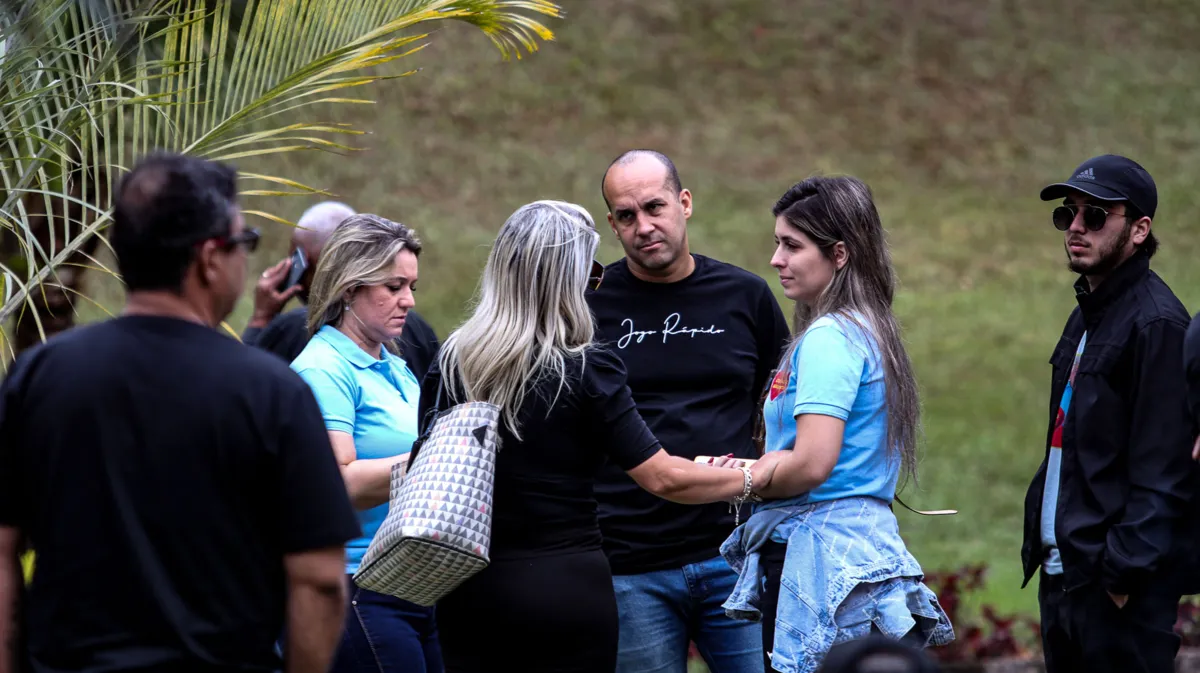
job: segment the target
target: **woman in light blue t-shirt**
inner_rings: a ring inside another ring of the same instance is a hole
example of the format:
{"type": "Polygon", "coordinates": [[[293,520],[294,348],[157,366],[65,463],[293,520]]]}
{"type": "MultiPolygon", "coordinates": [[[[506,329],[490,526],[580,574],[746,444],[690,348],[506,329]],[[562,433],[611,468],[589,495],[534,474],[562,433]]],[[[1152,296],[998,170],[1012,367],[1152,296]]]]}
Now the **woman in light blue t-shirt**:
{"type": "Polygon", "coordinates": [[[311,339],[291,365],[312,389],[322,411],[333,449],[364,534],[346,545],[346,569],[350,600],[343,636],[331,670],[335,673],[387,670],[439,673],[443,668],[433,609],[356,587],[351,580],[369,544],[387,514],[392,466],[406,460],[417,435],[420,384],[403,359],[394,352],[409,309],[413,308],[420,242],[410,228],[374,215],[360,214],[349,217],[334,230],[320,257],[310,292],[308,324],[311,339]]]}
{"type": "Polygon", "coordinates": [[[731,617],[754,619],[761,613],[767,669],[786,673],[815,671],[832,645],[878,632],[922,646],[950,642],[954,633],[935,596],[921,581],[922,571],[901,540],[891,506],[901,476],[915,476],[919,405],[916,383],[892,308],[895,278],[878,213],[866,184],[851,177],[816,177],[792,186],[774,207],[776,250],[771,260],[787,298],[796,302],[795,338],[782,357],[764,401],[765,455],[750,469],[754,491],[763,501],[722,547],[722,552],[739,574],[739,582],[725,606],[731,617]]]}

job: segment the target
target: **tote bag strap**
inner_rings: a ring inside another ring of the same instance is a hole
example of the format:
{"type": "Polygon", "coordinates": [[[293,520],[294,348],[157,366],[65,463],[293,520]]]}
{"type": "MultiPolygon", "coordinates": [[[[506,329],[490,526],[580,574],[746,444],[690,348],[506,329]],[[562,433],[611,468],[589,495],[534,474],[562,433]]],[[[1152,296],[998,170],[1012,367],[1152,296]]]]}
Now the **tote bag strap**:
{"type": "Polygon", "coordinates": [[[419,422],[424,427],[419,429],[420,434],[418,438],[413,444],[409,456],[407,469],[411,469],[419,452],[420,448],[428,438],[434,424],[434,421],[441,411],[441,405],[444,386],[444,378],[439,374],[438,384],[437,386],[434,404],[426,413],[424,417],[419,422]]]}

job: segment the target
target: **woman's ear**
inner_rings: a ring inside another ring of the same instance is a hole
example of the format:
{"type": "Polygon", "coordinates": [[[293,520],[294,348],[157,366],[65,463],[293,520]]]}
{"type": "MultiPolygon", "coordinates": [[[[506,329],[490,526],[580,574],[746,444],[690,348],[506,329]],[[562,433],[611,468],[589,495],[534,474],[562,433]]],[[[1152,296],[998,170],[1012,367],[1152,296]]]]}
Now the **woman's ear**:
{"type": "Polygon", "coordinates": [[[847,247],[843,241],[838,241],[833,248],[833,259],[836,269],[840,270],[849,262],[849,255],[847,247]]]}

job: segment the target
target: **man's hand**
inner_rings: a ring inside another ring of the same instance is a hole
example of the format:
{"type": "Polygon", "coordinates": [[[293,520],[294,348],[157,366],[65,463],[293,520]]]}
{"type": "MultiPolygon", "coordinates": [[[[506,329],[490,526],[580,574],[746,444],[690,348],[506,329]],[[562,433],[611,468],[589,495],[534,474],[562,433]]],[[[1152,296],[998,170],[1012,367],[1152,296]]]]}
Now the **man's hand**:
{"type": "Polygon", "coordinates": [[[1128,595],[1119,595],[1107,592],[1109,596],[1113,601],[1119,609],[1123,608],[1126,604],[1128,600],[1128,595]]]}
{"type": "Polygon", "coordinates": [[[1195,441],[1192,452],[1192,456],[1193,460],[1200,461],[1200,436],[1198,436],[1195,441]]]}
{"type": "Polygon", "coordinates": [[[276,289],[280,282],[285,278],[291,267],[291,256],[285,259],[264,271],[258,279],[255,292],[253,313],[247,327],[263,328],[279,313],[284,305],[301,290],[301,286],[297,284],[281,292],[276,289]]]}

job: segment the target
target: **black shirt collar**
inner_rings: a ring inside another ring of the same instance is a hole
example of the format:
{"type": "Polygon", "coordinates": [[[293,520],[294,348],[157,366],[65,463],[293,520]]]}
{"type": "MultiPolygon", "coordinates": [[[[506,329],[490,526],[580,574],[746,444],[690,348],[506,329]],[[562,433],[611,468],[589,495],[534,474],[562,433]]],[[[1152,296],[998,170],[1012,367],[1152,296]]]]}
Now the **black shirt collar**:
{"type": "Polygon", "coordinates": [[[1143,278],[1149,270],[1149,256],[1140,248],[1128,259],[1112,271],[1096,290],[1092,291],[1085,276],[1080,276],[1074,284],[1077,300],[1085,319],[1089,321],[1100,314],[1130,287],[1143,278]]]}

